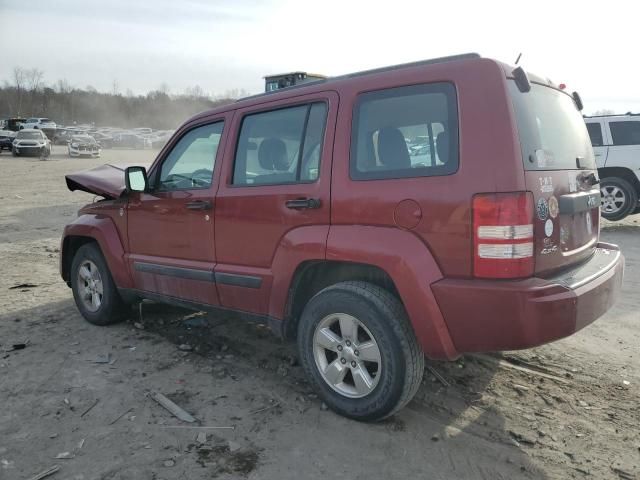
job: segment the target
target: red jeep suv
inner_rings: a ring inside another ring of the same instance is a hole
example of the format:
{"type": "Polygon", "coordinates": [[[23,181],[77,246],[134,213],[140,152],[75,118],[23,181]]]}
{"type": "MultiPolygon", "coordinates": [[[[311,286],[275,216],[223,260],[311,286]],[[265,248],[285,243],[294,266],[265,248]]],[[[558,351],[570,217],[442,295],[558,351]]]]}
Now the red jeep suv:
{"type": "Polygon", "coordinates": [[[105,198],[82,208],[77,219],[65,228],[61,251],[61,271],[84,318],[100,326],[120,320],[127,311],[126,305],[144,298],[200,310],[233,309],[266,321],[278,335],[297,339],[301,362],[322,399],[337,413],[359,420],[378,420],[393,414],[411,399],[423,379],[424,355],[434,359],[454,359],[463,353],[528,348],[573,334],[609,310],[621,288],[625,260],[616,246],[599,242],[599,180],[578,94],[567,94],[547,80],[490,59],[468,54],[345,75],[259,95],[197,115],[180,127],[149,168],[105,166],[65,177],[69,188],[95,193],[105,198]]]}

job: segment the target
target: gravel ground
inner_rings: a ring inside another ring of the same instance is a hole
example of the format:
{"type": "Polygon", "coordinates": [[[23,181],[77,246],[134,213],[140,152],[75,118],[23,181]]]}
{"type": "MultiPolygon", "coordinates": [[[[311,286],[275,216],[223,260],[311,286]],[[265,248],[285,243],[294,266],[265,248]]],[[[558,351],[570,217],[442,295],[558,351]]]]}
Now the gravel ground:
{"type": "Polygon", "coordinates": [[[105,151],[102,160],[68,159],[58,146],[49,161],[0,155],[0,464],[0,479],[27,479],[57,464],[60,470],[49,478],[72,479],[349,478],[509,479],[640,478],[640,353],[640,294],[640,215],[603,227],[602,240],[621,244],[628,263],[622,298],[604,318],[570,338],[539,348],[493,356],[466,356],[457,362],[430,362],[417,398],[396,416],[380,424],[358,424],[327,411],[306,382],[292,345],[281,343],[263,327],[246,323],[231,315],[205,315],[145,302],[129,321],[106,329],[84,323],[74,306],[70,289],[58,277],[58,253],[61,229],[92,196],[66,190],[63,174],[108,162],[152,159],[155,151],[105,151]],[[197,418],[196,424],[182,423],[150,398],[149,392],[161,392],[197,418]],[[26,343],[26,348],[10,351],[13,344],[26,343]]]}

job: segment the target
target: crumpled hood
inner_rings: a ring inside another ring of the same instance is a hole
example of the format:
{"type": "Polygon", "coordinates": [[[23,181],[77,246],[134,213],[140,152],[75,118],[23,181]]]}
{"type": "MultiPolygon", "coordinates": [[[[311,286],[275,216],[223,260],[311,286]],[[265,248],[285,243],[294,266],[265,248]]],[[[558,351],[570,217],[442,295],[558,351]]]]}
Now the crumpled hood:
{"type": "Polygon", "coordinates": [[[118,165],[105,164],[91,169],[69,174],[65,176],[67,187],[72,191],[79,190],[99,195],[109,199],[114,199],[120,197],[126,188],[125,185],[124,170],[130,166],[143,166],[148,169],[149,164],[139,162],[135,163],[118,165]]]}

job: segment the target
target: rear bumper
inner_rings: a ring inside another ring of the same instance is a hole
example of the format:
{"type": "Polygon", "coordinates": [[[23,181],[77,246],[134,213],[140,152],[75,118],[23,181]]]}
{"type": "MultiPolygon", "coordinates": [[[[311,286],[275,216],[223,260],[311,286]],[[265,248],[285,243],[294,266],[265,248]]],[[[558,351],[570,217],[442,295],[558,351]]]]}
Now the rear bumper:
{"type": "Polygon", "coordinates": [[[624,270],[624,258],[616,245],[600,243],[589,260],[569,270],[550,278],[534,278],[512,281],[466,280],[444,279],[431,285],[457,351],[461,353],[470,352],[512,350],[532,347],[568,336],[590,324],[602,315],[613,305],[621,289],[624,270]]]}

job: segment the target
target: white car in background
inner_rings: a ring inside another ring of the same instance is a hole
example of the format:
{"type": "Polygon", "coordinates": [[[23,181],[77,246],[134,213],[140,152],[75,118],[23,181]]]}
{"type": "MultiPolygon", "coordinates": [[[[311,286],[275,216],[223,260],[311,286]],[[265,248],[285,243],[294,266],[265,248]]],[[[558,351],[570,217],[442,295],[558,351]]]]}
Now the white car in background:
{"type": "Polygon", "coordinates": [[[23,122],[20,128],[23,129],[51,129],[56,130],[56,123],[52,121],[48,118],[40,117],[32,117],[23,122]]]}
{"type": "Polygon", "coordinates": [[[594,151],[600,179],[600,186],[602,197],[601,213],[604,218],[614,221],[620,220],[631,214],[640,213],[640,114],[633,114],[629,113],[624,115],[612,115],[584,117],[594,151]]]}
{"type": "Polygon", "coordinates": [[[101,150],[100,146],[92,136],[88,135],[73,135],[70,140],[68,146],[68,153],[70,157],[88,156],[89,157],[97,158],[101,156],[101,150]]]}
{"type": "Polygon", "coordinates": [[[48,157],[51,152],[51,143],[43,131],[34,129],[25,129],[18,131],[12,143],[12,152],[13,156],[32,155],[32,156],[36,155],[42,157],[48,157]]]}

